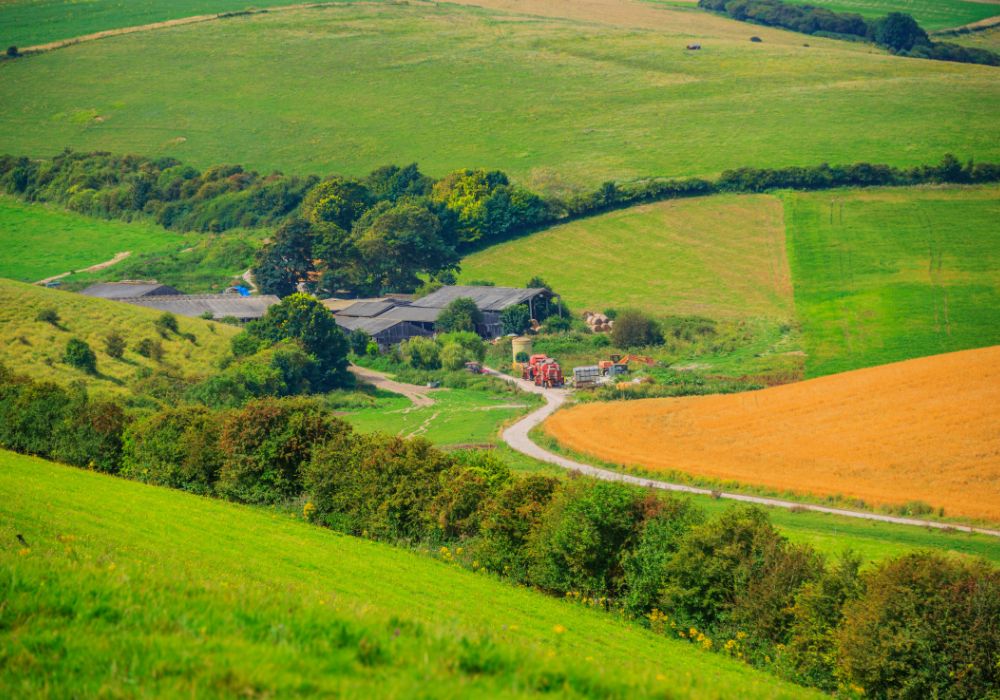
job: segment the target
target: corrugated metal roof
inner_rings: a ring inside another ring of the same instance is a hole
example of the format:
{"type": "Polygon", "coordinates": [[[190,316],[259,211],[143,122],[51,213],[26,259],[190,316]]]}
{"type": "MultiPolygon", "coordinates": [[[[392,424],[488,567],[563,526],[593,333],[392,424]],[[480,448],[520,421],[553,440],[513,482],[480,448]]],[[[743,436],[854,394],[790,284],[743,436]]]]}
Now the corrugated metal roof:
{"type": "Polygon", "coordinates": [[[359,301],[352,305],[337,312],[339,316],[365,317],[369,318],[378,316],[384,312],[406,302],[382,300],[383,301],[359,301]]]}
{"type": "Polygon", "coordinates": [[[115,282],[111,283],[98,283],[83,289],[80,293],[88,296],[109,299],[121,299],[151,296],[182,295],[180,291],[170,286],[152,282],[115,282]]]}
{"type": "Polygon", "coordinates": [[[231,316],[240,319],[262,318],[269,307],[280,302],[278,297],[271,295],[246,296],[217,294],[215,295],[184,295],[150,296],[118,299],[122,302],[172,313],[183,316],[198,317],[210,312],[217,319],[231,316]]]}
{"type": "Polygon", "coordinates": [[[384,297],[379,297],[375,298],[353,299],[346,299],[330,298],[321,300],[321,302],[326,308],[335,313],[339,312],[351,306],[360,302],[380,302],[388,300],[384,297]]]}
{"type": "Polygon", "coordinates": [[[339,326],[349,331],[357,330],[361,330],[373,336],[400,324],[410,325],[405,321],[392,319],[376,318],[342,317],[336,317],[336,321],[339,326]]]}
{"type": "Polygon", "coordinates": [[[443,309],[456,299],[463,298],[472,298],[481,311],[500,311],[514,305],[525,302],[537,295],[548,292],[543,288],[518,288],[479,286],[445,286],[425,297],[413,301],[412,306],[418,307],[443,309]]]}
{"type": "Polygon", "coordinates": [[[376,318],[385,319],[391,319],[415,322],[428,323],[435,323],[443,309],[439,308],[426,308],[414,306],[398,306],[381,314],[376,318]]]}

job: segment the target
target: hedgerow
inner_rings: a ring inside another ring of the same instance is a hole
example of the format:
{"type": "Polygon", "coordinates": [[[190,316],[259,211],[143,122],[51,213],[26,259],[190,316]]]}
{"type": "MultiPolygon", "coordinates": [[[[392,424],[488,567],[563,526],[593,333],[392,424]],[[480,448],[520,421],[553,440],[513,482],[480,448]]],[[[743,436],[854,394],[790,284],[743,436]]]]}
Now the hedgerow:
{"type": "Polygon", "coordinates": [[[619,483],[514,475],[493,455],[443,453],[424,440],[357,434],[320,401],[301,398],[256,398],[240,408],[214,411],[201,407],[174,407],[137,417],[72,390],[18,376],[0,367],[0,447],[241,502],[296,507],[310,520],[341,531],[403,545],[437,549],[442,560],[485,571],[582,604],[618,612],[648,625],[651,629],[754,664],[804,684],[878,698],[933,697],[955,699],[994,697],[1000,680],[1000,571],[984,561],[921,552],[888,559],[864,570],[852,555],[831,564],[808,545],[790,543],[757,506],[737,505],[711,519],[686,500],[619,483]]]}

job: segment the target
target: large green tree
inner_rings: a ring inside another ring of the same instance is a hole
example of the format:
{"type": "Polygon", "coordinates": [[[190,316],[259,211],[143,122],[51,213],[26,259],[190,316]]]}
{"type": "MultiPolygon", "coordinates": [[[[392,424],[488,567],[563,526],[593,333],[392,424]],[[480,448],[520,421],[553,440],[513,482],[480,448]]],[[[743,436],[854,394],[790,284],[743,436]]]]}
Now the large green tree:
{"type": "Polygon", "coordinates": [[[303,349],[318,360],[322,374],[319,389],[328,389],[350,384],[347,368],[348,343],[345,335],[337,326],[332,314],[314,298],[305,294],[297,293],[284,298],[282,302],[271,307],[263,318],[247,324],[243,333],[233,339],[234,353],[242,356],[249,355],[269,345],[288,339],[293,339],[300,343],[303,349]]]}
{"type": "Polygon", "coordinates": [[[444,332],[461,331],[476,332],[477,326],[483,323],[483,314],[471,298],[462,297],[454,300],[441,312],[436,323],[437,330],[444,332]]]}
{"type": "Polygon", "coordinates": [[[437,217],[425,207],[410,203],[402,203],[379,212],[357,239],[357,247],[367,275],[376,291],[411,291],[420,284],[419,273],[433,275],[447,269],[456,269],[459,259],[454,249],[446,244],[441,236],[441,228],[437,217]]]}
{"type": "Polygon", "coordinates": [[[304,280],[312,269],[312,232],[308,222],[301,220],[294,220],[279,227],[271,241],[259,251],[253,271],[255,281],[259,289],[264,293],[285,297],[295,292],[299,281],[304,280]]]}

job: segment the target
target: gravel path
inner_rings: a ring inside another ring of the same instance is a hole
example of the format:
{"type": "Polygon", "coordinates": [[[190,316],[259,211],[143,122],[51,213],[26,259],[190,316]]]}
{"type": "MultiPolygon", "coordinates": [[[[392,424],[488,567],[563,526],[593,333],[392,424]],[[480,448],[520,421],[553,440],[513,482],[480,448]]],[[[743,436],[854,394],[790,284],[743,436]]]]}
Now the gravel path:
{"type": "Polygon", "coordinates": [[[722,492],[631,475],[575,461],[549,451],[535,444],[528,434],[565,403],[570,393],[565,389],[544,389],[524,380],[514,378],[491,369],[486,369],[487,373],[515,384],[525,391],[545,396],[546,404],[510,426],[504,431],[502,437],[511,448],[538,460],[602,480],[622,482],[650,488],[693,494],[714,496],[720,498],[766,506],[817,512],[865,520],[943,530],[951,530],[1000,537],[1000,530],[841,509],[806,503],[735,493],[722,492]]]}
{"type": "Polygon", "coordinates": [[[355,365],[351,365],[348,370],[360,380],[373,385],[377,388],[406,396],[412,403],[414,408],[427,407],[434,405],[434,401],[428,394],[433,390],[429,388],[395,381],[390,378],[384,373],[355,365]]]}
{"type": "MultiPolygon", "coordinates": [[[[103,270],[125,259],[131,255],[130,250],[118,253],[110,260],[84,268],[75,272],[91,272],[103,270]]],[[[75,273],[71,272],[65,272],[37,281],[35,285],[44,285],[68,276],[75,273]]]]}

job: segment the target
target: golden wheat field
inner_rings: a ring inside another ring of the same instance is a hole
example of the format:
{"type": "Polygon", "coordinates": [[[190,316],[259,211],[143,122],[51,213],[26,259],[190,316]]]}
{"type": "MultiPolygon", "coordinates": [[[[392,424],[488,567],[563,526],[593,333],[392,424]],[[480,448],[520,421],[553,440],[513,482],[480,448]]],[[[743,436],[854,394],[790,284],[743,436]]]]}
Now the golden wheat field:
{"type": "Polygon", "coordinates": [[[545,423],[545,431],[564,446],[608,462],[658,471],[673,470],[693,475],[793,492],[859,498],[875,506],[920,501],[945,510],[944,514],[1000,521],[1000,422],[996,410],[1000,403],[1000,345],[890,364],[747,393],[713,396],[582,404],[557,413],[545,423]]]}

